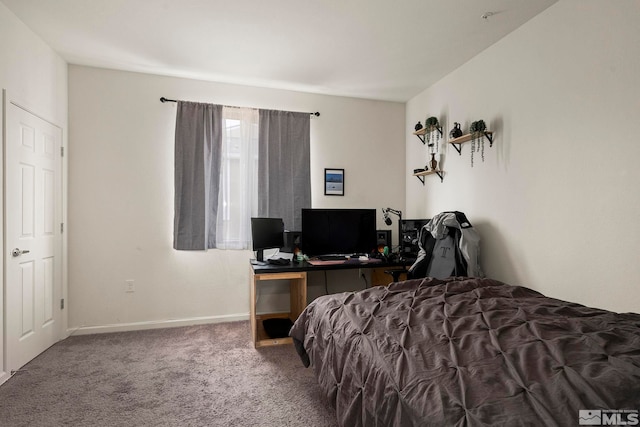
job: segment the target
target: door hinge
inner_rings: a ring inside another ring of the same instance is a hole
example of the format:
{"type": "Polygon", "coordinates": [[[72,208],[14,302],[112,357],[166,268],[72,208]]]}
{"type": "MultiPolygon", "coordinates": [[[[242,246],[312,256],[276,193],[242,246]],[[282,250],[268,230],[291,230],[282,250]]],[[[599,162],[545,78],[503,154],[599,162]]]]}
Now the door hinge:
{"type": "Polygon", "coordinates": [[[61,223],[60,230],[61,233],[65,232],[64,231],[64,223],[61,223]]]}
{"type": "Polygon", "coordinates": [[[61,146],[61,157],[64,157],[64,148],[65,147],[61,146]]]}
{"type": "Polygon", "coordinates": [[[64,308],[64,299],[61,299],[60,302],[60,309],[63,310],[64,308]]]}

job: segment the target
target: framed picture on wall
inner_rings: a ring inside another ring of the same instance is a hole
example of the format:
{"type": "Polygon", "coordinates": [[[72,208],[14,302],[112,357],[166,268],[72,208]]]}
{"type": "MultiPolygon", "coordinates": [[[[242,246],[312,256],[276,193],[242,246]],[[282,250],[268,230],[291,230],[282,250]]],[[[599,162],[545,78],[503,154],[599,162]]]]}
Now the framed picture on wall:
{"type": "Polygon", "coordinates": [[[325,178],[325,189],[324,194],[327,195],[344,196],[344,169],[324,168],[325,178]]]}

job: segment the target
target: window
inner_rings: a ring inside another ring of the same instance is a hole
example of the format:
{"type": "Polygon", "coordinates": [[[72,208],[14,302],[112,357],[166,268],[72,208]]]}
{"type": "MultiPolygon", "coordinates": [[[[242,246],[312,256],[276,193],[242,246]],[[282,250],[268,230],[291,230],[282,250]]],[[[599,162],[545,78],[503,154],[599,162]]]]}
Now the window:
{"type": "Polygon", "coordinates": [[[222,113],[224,126],[222,128],[222,160],[220,178],[220,188],[216,240],[216,247],[223,249],[248,249],[251,239],[250,218],[257,216],[258,210],[258,110],[247,108],[223,107],[222,113]]]}
{"type": "Polygon", "coordinates": [[[248,249],[251,241],[251,217],[280,217],[291,231],[299,229],[301,222],[300,214],[302,208],[310,207],[311,201],[310,193],[309,114],[272,110],[226,107],[220,105],[179,101],[176,118],[174,245],[176,250],[205,250],[210,248],[233,249],[248,249]]]}

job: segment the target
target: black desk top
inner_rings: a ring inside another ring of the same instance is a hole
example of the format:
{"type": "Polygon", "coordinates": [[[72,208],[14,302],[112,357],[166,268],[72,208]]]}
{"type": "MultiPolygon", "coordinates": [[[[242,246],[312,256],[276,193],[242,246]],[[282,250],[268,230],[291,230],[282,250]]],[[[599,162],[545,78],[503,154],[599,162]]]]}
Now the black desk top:
{"type": "Polygon", "coordinates": [[[255,264],[256,260],[251,260],[251,265],[255,274],[294,272],[307,272],[316,271],[371,268],[404,268],[409,267],[411,263],[404,262],[371,261],[347,260],[341,263],[332,262],[329,264],[317,265],[313,265],[305,261],[293,263],[286,265],[277,265],[265,263],[255,264]]]}

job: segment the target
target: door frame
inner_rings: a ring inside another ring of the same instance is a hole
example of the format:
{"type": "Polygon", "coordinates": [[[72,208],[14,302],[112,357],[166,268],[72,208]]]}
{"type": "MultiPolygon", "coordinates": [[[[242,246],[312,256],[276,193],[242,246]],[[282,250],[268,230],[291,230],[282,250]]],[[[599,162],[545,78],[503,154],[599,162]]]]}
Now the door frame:
{"type": "Polygon", "coordinates": [[[61,220],[64,226],[60,239],[61,249],[61,295],[65,302],[64,308],[60,314],[60,324],[58,332],[59,341],[69,336],[68,323],[68,232],[67,210],[68,190],[68,174],[67,125],[62,125],[41,115],[36,113],[37,109],[29,107],[28,103],[17,99],[6,89],[2,89],[2,96],[0,100],[0,139],[2,143],[0,154],[0,187],[2,191],[0,199],[0,239],[3,249],[3,256],[0,265],[0,276],[2,280],[2,288],[0,294],[0,385],[11,377],[7,364],[6,331],[6,302],[4,298],[7,285],[5,267],[6,251],[11,250],[6,246],[5,233],[5,156],[7,140],[7,111],[10,103],[45,121],[61,130],[61,146],[63,153],[61,160],[61,197],[61,220]]]}

